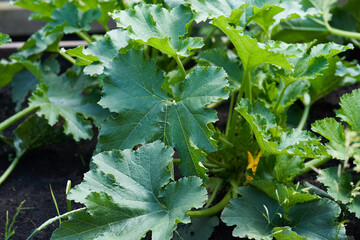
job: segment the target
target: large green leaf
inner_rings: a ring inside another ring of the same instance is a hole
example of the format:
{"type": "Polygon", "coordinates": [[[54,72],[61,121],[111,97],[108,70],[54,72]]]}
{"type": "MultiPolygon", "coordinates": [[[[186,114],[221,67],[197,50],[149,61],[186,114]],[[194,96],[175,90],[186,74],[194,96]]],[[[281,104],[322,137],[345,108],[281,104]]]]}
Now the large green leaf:
{"type": "Polygon", "coordinates": [[[221,16],[230,17],[231,14],[233,10],[237,9],[242,5],[242,1],[232,0],[206,0],[208,1],[200,0],[188,0],[190,1],[186,1],[191,3],[191,8],[196,12],[196,16],[195,18],[197,22],[206,21],[204,20],[217,18],[221,16]]]}
{"type": "Polygon", "coordinates": [[[6,34],[4,34],[0,33],[0,46],[6,43],[11,42],[11,38],[6,34]]]}
{"type": "Polygon", "coordinates": [[[336,239],[341,240],[346,238],[345,232],[345,228],[339,224],[334,223],[339,215],[341,211],[340,207],[334,202],[328,199],[319,199],[321,200],[309,202],[296,205],[289,211],[288,218],[291,221],[290,225],[295,232],[300,235],[309,239],[317,240],[336,239]]]}
{"type": "Polygon", "coordinates": [[[90,139],[92,136],[92,125],[88,118],[94,119],[97,124],[100,124],[107,114],[107,111],[96,104],[100,97],[99,93],[95,90],[86,95],[83,95],[83,91],[88,87],[92,85],[94,80],[83,75],[81,69],[71,69],[58,77],[55,73],[49,73],[43,83],[38,86],[37,89],[30,98],[29,106],[40,107],[36,114],[40,116],[44,115],[51,126],[55,125],[61,118],[65,119],[64,130],[66,134],[71,134],[75,140],[86,139],[90,139]]]}
{"type": "Polygon", "coordinates": [[[222,211],[221,219],[229,226],[236,225],[236,226],[233,232],[233,236],[259,239],[265,239],[269,240],[272,239],[272,228],[282,225],[282,218],[284,215],[284,211],[277,201],[269,197],[261,191],[248,187],[240,187],[237,191],[241,196],[240,198],[232,199],[229,205],[222,211]]]}
{"type": "Polygon", "coordinates": [[[214,67],[196,67],[186,78],[178,89],[174,89],[174,99],[168,98],[165,91],[161,89],[164,79],[163,73],[158,71],[154,61],[143,60],[142,52],[130,50],[125,54],[120,54],[109,63],[104,72],[108,76],[104,81],[103,96],[99,104],[113,112],[119,113],[118,117],[107,119],[101,127],[98,146],[98,150],[102,151],[106,150],[131,148],[136,145],[160,139],[178,150],[181,160],[180,167],[184,175],[203,175],[204,170],[198,163],[201,158],[200,148],[210,152],[215,150],[215,141],[210,138],[212,133],[206,124],[217,120],[216,111],[204,108],[205,105],[228,96],[224,89],[227,84],[225,71],[214,67]]]}
{"type": "Polygon", "coordinates": [[[91,28],[90,23],[91,23],[102,15],[99,9],[91,9],[85,12],[80,11],[73,3],[67,2],[62,8],[58,8],[54,10],[51,16],[53,21],[48,22],[44,29],[48,32],[46,34],[58,32],[63,32],[66,34],[74,33],[84,31],[89,31],[91,28]]]}
{"type": "Polygon", "coordinates": [[[275,65],[281,67],[285,69],[292,69],[292,67],[289,63],[286,58],[283,54],[271,51],[269,45],[259,44],[257,40],[247,35],[243,34],[242,30],[235,29],[234,27],[230,25],[227,19],[223,17],[218,18],[213,20],[213,24],[218,27],[227,35],[234,45],[240,58],[245,70],[249,71],[255,67],[261,64],[270,64],[275,65]]]}
{"type": "Polygon", "coordinates": [[[339,170],[338,167],[332,167],[322,170],[321,172],[318,176],[317,180],[324,184],[328,189],[327,191],[336,201],[340,201],[346,204],[350,202],[352,189],[351,182],[352,182],[352,178],[350,174],[345,172],[343,169],[339,170]]]}
{"type": "MultiPolygon", "coordinates": [[[[293,205],[287,215],[282,206],[285,202],[280,204],[275,200],[264,193],[253,188],[247,187],[240,187],[237,191],[242,197],[231,200],[230,204],[225,208],[222,214],[221,218],[228,226],[236,225],[232,235],[240,237],[246,237],[257,239],[272,239],[273,234],[280,230],[289,232],[287,234],[297,235],[314,240],[339,239],[346,239],[345,228],[339,224],[334,223],[339,215],[341,211],[340,207],[334,202],[328,199],[313,200],[307,199],[305,203],[301,203],[301,198],[295,197],[296,200],[300,200],[297,204],[293,205]]],[[[275,195],[276,199],[281,198],[281,191],[277,194],[270,189],[266,189],[273,195],[275,195]]],[[[264,190],[267,187],[259,184],[264,190]]],[[[293,193],[287,193],[289,197],[293,193]]]]}
{"type": "Polygon", "coordinates": [[[57,8],[61,8],[67,1],[68,0],[53,0],[49,1],[45,0],[10,0],[10,4],[12,4],[29,10],[33,12],[35,12],[47,17],[50,17],[53,11],[57,8]]]}
{"type": "Polygon", "coordinates": [[[69,198],[86,205],[89,215],[83,212],[77,213],[70,216],[70,220],[61,224],[60,228],[54,232],[52,239],[127,239],[141,239],[147,232],[151,230],[152,239],[170,239],[178,222],[190,223],[190,218],[184,213],[193,207],[198,208],[202,206],[207,196],[205,188],[201,187],[202,181],[196,177],[183,178],[176,182],[170,182],[171,176],[167,168],[168,164],[172,161],[173,150],[158,141],[144,146],[135,151],[127,150],[121,151],[115,150],[98,154],[93,159],[94,167],[85,175],[82,183],[71,190],[69,198]]]}
{"type": "Polygon", "coordinates": [[[158,5],[143,5],[141,4],[136,6],[132,9],[120,11],[113,13],[112,16],[116,21],[118,26],[124,28],[128,28],[130,38],[134,39],[142,44],[147,44],[161,51],[174,57],[179,56],[188,56],[191,50],[200,48],[204,45],[200,38],[195,38],[185,37],[189,26],[192,21],[193,17],[191,9],[182,5],[170,10],[170,11],[158,5]]]}

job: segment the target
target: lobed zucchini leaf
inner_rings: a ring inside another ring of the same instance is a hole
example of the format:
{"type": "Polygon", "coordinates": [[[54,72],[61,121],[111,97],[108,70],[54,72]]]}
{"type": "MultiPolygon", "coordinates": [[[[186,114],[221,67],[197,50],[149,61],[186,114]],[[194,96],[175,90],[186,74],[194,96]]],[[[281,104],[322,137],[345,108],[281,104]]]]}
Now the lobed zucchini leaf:
{"type": "Polygon", "coordinates": [[[224,209],[221,215],[221,219],[229,226],[236,225],[236,226],[233,232],[233,236],[250,238],[272,240],[272,229],[277,226],[281,226],[283,221],[284,211],[282,207],[278,204],[276,200],[272,199],[262,192],[250,187],[240,187],[236,192],[242,196],[231,200],[229,205],[224,209]]]}
{"type": "Polygon", "coordinates": [[[196,38],[186,37],[187,32],[193,18],[192,12],[190,8],[182,5],[170,10],[170,11],[158,5],[146,5],[140,4],[131,9],[114,12],[111,16],[116,20],[117,26],[128,30],[130,38],[135,40],[140,43],[149,45],[173,57],[179,56],[184,57],[189,56],[192,49],[200,49],[204,44],[200,38],[196,38]]]}
{"type": "Polygon", "coordinates": [[[333,224],[341,211],[340,207],[334,202],[328,199],[323,199],[295,204],[286,214],[281,204],[264,193],[253,188],[247,187],[240,187],[237,191],[242,197],[231,200],[230,204],[225,208],[220,218],[229,226],[236,225],[233,236],[254,238],[258,240],[263,239],[272,239],[273,234],[278,234],[279,229],[293,232],[287,233],[298,237],[305,237],[311,239],[318,240],[333,239],[335,235],[339,239],[346,239],[344,227],[338,224],[333,224]]]}
{"type": "Polygon", "coordinates": [[[338,167],[331,167],[329,168],[323,169],[319,175],[318,174],[317,180],[322,183],[328,188],[327,191],[329,195],[335,199],[333,200],[340,201],[346,204],[350,202],[351,198],[352,186],[351,187],[352,178],[350,174],[345,172],[344,169],[339,170],[338,167]]]}
{"type": "Polygon", "coordinates": [[[141,51],[130,50],[125,54],[120,54],[109,63],[104,72],[108,77],[104,80],[103,95],[99,104],[112,112],[119,113],[118,117],[109,117],[102,125],[99,136],[98,150],[102,151],[106,150],[131,148],[138,144],[151,142],[160,139],[177,150],[181,159],[180,168],[185,176],[193,175],[204,176],[204,168],[198,164],[203,155],[200,148],[210,152],[217,150],[215,142],[211,137],[212,133],[207,126],[208,123],[217,121],[216,111],[204,107],[205,105],[220,99],[226,99],[229,95],[224,91],[227,84],[225,71],[214,67],[195,67],[178,88],[174,90],[174,99],[168,98],[166,92],[160,88],[164,81],[163,73],[157,69],[154,61],[149,61],[144,59],[141,51]]]}
{"type": "Polygon", "coordinates": [[[61,32],[67,34],[79,32],[84,31],[89,31],[91,28],[90,23],[97,19],[101,17],[101,13],[99,9],[91,9],[85,12],[80,11],[73,3],[68,2],[61,8],[56,8],[52,13],[50,17],[52,20],[47,23],[44,29],[47,35],[52,33],[61,32]]]}
{"type": "Polygon", "coordinates": [[[49,73],[43,83],[39,85],[29,100],[29,106],[39,107],[39,110],[35,113],[39,116],[44,115],[51,126],[55,125],[61,118],[65,119],[64,130],[66,134],[71,134],[76,141],[83,139],[90,139],[92,136],[92,124],[88,119],[94,119],[96,124],[100,124],[107,115],[109,113],[96,104],[100,97],[100,95],[96,89],[85,95],[82,95],[84,91],[93,84],[94,80],[82,74],[80,69],[70,69],[62,75],[58,76],[54,73],[49,73]]]}
{"type": "Polygon", "coordinates": [[[170,182],[171,176],[167,168],[168,164],[172,161],[173,150],[157,140],[156,142],[142,146],[136,151],[127,150],[121,151],[115,150],[98,154],[93,159],[94,166],[85,176],[83,182],[70,191],[69,198],[86,205],[88,213],[81,212],[71,215],[69,221],[62,223],[59,229],[54,232],[52,239],[137,239],[144,237],[148,231],[151,231],[152,239],[170,239],[176,226],[179,222],[190,223],[190,218],[184,213],[194,207],[198,208],[202,206],[207,196],[205,188],[201,187],[202,182],[200,178],[195,177],[183,178],[176,182],[170,182]]]}

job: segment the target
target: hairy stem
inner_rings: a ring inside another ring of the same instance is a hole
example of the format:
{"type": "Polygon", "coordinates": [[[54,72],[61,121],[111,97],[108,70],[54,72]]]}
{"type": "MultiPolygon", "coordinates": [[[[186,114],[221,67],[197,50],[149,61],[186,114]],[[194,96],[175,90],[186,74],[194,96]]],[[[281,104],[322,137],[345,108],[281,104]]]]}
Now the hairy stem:
{"type": "Polygon", "coordinates": [[[194,218],[201,217],[207,217],[212,216],[223,210],[228,204],[231,199],[232,192],[232,188],[231,188],[220,202],[213,206],[209,208],[200,210],[192,211],[190,210],[185,212],[190,217],[194,218]]]}
{"type": "Polygon", "coordinates": [[[343,30],[334,28],[330,26],[328,22],[324,20],[325,26],[329,32],[335,35],[345,37],[352,39],[355,39],[360,40],[360,33],[348,31],[343,30]]]}
{"type": "Polygon", "coordinates": [[[36,106],[30,106],[17,113],[12,116],[4,121],[0,123],[0,132],[2,131],[22,118],[34,111],[37,110],[38,107],[36,106]]]}
{"type": "Polygon", "coordinates": [[[23,154],[19,154],[11,163],[9,167],[6,170],[0,177],[0,185],[2,185],[12,172],[15,168],[19,162],[20,159],[22,155],[23,154]]]}
{"type": "Polygon", "coordinates": [[[222,183],[221,181],[218,181],[213,191],[213,192],[205,206],[205,208],[208,208],[212,203],[215,198],[220,187],[222,183]]]}
{"type": "Polygon", "coordinates": [[[311,105],[311,99],[309,94],[307,92],[304,96],[304,105],[305,107],[300,121],[297,128],[299,130],[303,130],[304,127],[308,118],[309,113],[311,105]]]}
{"type": "Polygon", "coordinates": [[[274,113],[276,114],[278,108],[283,97],[287,87],[287,86],[284,82],[284,85],[278,98],[276,103],[274,107],[274,113]]]}
{"type": "Polygon", "coordinates": [[[185,79],[186,75],[186,71],[178,55],[177,55],[174,57],[177,63],[182,74],[185,79]]]}
{"type": "Polygon", "coordinates": [[[60,52],[59,50],[59,53],[61,56],[72,64],[75,65],[76,64],[76,60],[70,56],[66,53],[64,52],[60,52]]]}
{"type": "Polygon", "coordinates": [[[30,240],[33,237],[40,231],[44,229],[48,226],[53,223],[59,219],[68,217],[71,214],[77,212],[82,211],[86,209],[86,207],[84,207],[66,213],[62,215],[54,217],[50,219],[45,222],[32,233],[26,240],[30,240]]]}
{"type": "Polygon", "coordinates": [[[326,163],[332,158],[328,157],[322,157],[324,158],[309,160],[311,161],[306,162],[304,168],[296,175],[301,175],[307,173],[317,167],[321,166],[326,163]]]}
{"type": "Polygon", "coordinates": [[[76,33],[77,35],[78,36],[82,39],[86,41],[89,45],[90,44],[94,41],[92,37],[86,32],[84,31],[80,31],[82,32],[78,32],[76,33]]]}
{"type": "Polygon", "coordinates": [[[233,93],[231,96],[231,100],[229,109],[228,114],[227,122],[226,127],[225,134],[227,137],[231,128],[232,115],[234,111],[235,98],[235,94],[233,93]]]}

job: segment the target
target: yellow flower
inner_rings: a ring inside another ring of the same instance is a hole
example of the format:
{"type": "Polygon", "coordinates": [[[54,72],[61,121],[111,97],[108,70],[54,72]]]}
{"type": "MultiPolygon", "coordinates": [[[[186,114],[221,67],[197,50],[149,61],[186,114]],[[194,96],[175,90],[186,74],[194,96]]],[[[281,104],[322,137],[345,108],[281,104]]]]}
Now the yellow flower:
{"type": "MultiPolygon", "coordinates": [[[[257,173],[256,172],[257,167],[261,154],[262,154],[261,151],[260,151],[257,156],[255,160],[254,160],[252,155],[249,151],[248,154],[248,164],[247,169],[251,169],[253,174],[257,173]]],[[[246,175],[246,180],[253,180],[253,177],[249,176],[250,175],[246,175]]]]}

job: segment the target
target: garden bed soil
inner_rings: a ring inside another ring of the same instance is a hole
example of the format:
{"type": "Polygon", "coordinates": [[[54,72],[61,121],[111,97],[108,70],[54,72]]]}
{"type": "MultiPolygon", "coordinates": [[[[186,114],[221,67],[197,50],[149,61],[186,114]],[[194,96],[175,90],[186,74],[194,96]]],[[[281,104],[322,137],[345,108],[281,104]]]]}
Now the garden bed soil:
{"type": "MultiPolygon", "coordinates": [[[[21,160],[15,170],[0,188],[0,239],[4,239],[4,233],[6,212],[8,211],[10,220],[15,213],[17,208],[22,201],[26,201],[15,223],[16,228],[15,235],[10,239],[19,240],[26,239],[34,230],[47,220],[57,215],[56,209],[50,193],[50,184],[56,199],[61,214],[67,212],[65,190],[67,181],[71,180],[73,186],[81,182],[83,175],[88,169],[88,164],[96,144],[96,138],[90,141],[84,141],[77,143],[71,140],[64,143],[48,145],[28,152],[21,160]]],[[[338,108],[339,97],[355,88],[360,87],[358,85],[341,89],[318,101],[311,109],[309,120],[309,124],[313,122],[317,119],[334,116],[334,109],[338,108]]],[[[9,87],[0,89],[0,122],[13,114],[13,109],[14,105],[11,101],[11,95],[9,87]]],[[[224,223],[220,223],[216,228],[211,238],[213,240],[222,240],[239,239],[232,236],[233,227],[227,227],[224,223]]],[[[347,235],[352,239],[360,239],[360,222],[352,214],[349,220],[346,224],[347,235]]],[[[9,166],[8,155],[12,153],[9,148],[0,147],[0,174],[9,166]]],[[[58,222],[56,222],[37,234],[33,239],[50,239],[52,233],[58,226],[58,222]]],[[[322,187],[316,180],[316,175],[313,171],[296,179],[298,181],[303,182],[307,181],[317,186],[322,187]]],[[[226,117],[226,108],[220,108],[219,118],[226,117]]],[[[73,204],[73,209],[81,206],[73,204]]]]}

